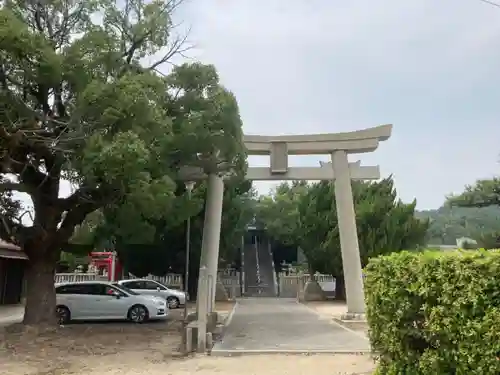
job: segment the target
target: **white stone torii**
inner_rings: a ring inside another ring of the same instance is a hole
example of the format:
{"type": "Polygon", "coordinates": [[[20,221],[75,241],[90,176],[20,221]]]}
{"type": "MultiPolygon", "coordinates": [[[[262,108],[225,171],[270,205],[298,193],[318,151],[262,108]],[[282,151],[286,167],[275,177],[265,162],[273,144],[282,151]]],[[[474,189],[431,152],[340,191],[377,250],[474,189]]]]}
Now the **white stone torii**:
{"type": "MultiPolygon", "coordinates": [[[[390,138],[393,125],[383,125],[377,127],[351,132],[324,134],[272,136],[252,135],[245,135],[243,139],[249,155],[270,155],[271,167],[249,167],[246,178],[253,180],[334,180],[343,269],[345,281],[348,315],[352,317],[364,314],[365,309],[362,273],[352,191],[351,180],[371,180],[380,178],[379,166],[361,166],[360,162],[348,163],[348,154],[372,152],[376,150],[380,142],[390,138]],[[326,155],[331,155],[331,163],[321,163],[320,167],[288,167],[288,155],[326,155]]],[[[222,177],[211,173],[208,177],[208,189],[203,234],[197,302],[197,315],[200,327],[206,324],[207,314],[213,313],[217,275],[224,185],[222,177]]],[[[185,177],[184,179],[196,179],[207,178],[194,170],[191,178],[185,177]]],[[[203,338],[203,332],[198,332],[199,339],[203,338]]]]}
{"type": "Polygon", "coordinates": [[[278,136],[256,136],[244,135],[244,142],[249,155],[270,155],[271,164],[270,168],[248,168],[247,177],[254,180],[334,180],[342,260],[345,281],[348,316],[364,315],[365,309],[362,272],[351,183],[351,179],[358,180],[380,179],[380,171],[378,166],[361,166],[359,162],[349,164],[347,154],[352,153],[361,153],[372,152],[376,150],[380,142],[390,138],[392,130],[392,125],[384,125],[352,132],[328,134],[278,136]],[[322,155],[327,154],[331,155],[332,163],[321,163],[319,167],[288,167],[288,155],[322,155]]]}

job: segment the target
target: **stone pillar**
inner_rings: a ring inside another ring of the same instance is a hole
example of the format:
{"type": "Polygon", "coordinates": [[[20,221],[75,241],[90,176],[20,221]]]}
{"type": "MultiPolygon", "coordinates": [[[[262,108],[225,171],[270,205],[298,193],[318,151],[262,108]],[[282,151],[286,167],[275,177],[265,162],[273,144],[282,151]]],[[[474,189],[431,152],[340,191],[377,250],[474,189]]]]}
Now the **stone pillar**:
{"type": "Polygon", "coordinates": [[[341,149],[332,153],[332,161],[335,178],[334,185],[341,249],[342,261],[346,292],[348,315],[364,314],[365,310],[363,281],[355,214],[350,174],[347,153],[341,149]]]}
{"type": "Polygon", "coordinates": [[[199,280],[198,287],[206,292],[201,293],[198,292],[197,307],[197,315],[198,313],[197,322],[197,352],[202,353],[206,351],[206,345],[207,323],[208,321],[207,316],[209,312],[208,310],[209,300],[209,296],[206,291],[207,291],[208,287],[208,270],[205,266],[201,266],[199,273],[199,280]]]}
{"type": "MultiPolygon", "coordinates": [[[[200,263],[200,269],[205,266],[207,269],[208,287],[203,288],[203,284],[201,279],[198,280],[198,291],[197,300],[203,300],[201,293],[208,293],[208,312],[211,313],[213,309],[217,279],[221,225],[222,208],[223,200],[224,186],[223,179],[219,176],[211,173],[208,177],[208,184],[204,222],[200,263]]],[[[197,303],[197,312],[200,312],[199,303],[197,303]]]]}

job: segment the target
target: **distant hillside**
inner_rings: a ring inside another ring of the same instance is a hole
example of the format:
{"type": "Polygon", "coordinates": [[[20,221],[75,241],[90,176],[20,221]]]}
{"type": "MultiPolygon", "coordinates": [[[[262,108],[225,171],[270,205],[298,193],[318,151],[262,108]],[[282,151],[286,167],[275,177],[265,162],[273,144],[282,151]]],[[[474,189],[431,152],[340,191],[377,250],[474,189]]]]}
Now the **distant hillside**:
{"type": "Polygon", "coordinates": [[[437,244],[454,245],[456,242],[456,238],[465,237],[470,237],[476,239],[482,235],[496,232],[500,232],[500,207],[493,206],[482,208],[442,207],[436,210],[425,210],[416,212],[416,217],[430,220],[430,227],[428,231],[429,238],[428,243],[437,244]]]}

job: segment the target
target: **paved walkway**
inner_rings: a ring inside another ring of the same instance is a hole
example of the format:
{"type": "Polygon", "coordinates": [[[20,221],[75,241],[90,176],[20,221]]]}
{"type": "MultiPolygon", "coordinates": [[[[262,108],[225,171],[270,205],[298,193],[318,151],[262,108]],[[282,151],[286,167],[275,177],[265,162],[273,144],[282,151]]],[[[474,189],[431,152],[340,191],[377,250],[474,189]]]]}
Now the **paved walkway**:
{"type": "Polygon", "coordinates": [[[295,299],[273,298],[247,298],[239,300],[230,318],[221,342],[216,343],[212,351],[212,355],[226,355],[260,353],[362,353],[370,351],[369,341],[363,333],[350,330],[330,320],[323,319],[313,310],[299,303],[295,299]]]}

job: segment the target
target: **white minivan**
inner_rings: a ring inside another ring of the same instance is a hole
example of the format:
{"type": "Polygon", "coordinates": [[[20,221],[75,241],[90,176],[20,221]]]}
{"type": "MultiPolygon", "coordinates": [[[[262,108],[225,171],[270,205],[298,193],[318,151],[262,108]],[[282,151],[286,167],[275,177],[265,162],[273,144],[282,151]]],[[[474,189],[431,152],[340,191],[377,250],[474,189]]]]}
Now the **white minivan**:
{"type": "Polygon", "coordinates": [[[127,288],[114,283],[103,281],[86,281],[82,282],[72,282],[56,284],[56,309],[58,318],[60,324],[64,324],[72,320],[118,320],[125,319],[137,323],[141,323],[150,319],[165,319],[168,315],[168,308],[165,299],[153,296],[141,295],[127,288]]]}

